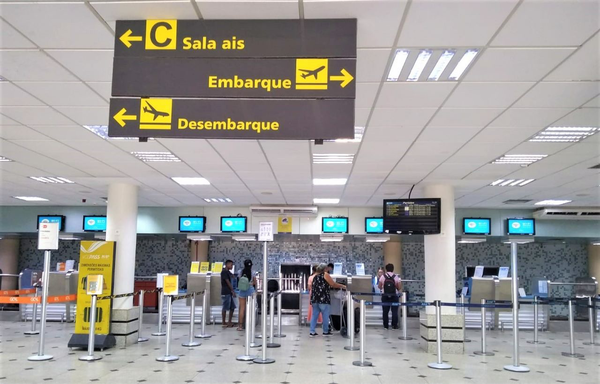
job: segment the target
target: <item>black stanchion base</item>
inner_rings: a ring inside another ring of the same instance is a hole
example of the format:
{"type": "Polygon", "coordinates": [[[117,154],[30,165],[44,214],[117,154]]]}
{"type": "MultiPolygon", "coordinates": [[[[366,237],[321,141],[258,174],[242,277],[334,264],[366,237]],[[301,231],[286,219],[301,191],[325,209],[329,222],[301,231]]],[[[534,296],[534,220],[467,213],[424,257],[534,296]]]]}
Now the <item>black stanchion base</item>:
{"type": "Polygon", "coordinates": [[[354,366],[367,367],[373,366],[373,364],[371,362],[367,361],[362,362],[360,361],[355,361],[352,363],[354,366]]]}
{"type": "Polygon", "coordinates": [[[258,358],[253,360],[253,362],[257,364],[270,364],[275,362],[275,359],[267,358],[263,360],[262,358],[258,358]]]}
{"type": "Polygon", "coordinates": [[[397,338],[400,340],[408,341],[410,340],[414,340],[414,338],[408,336],[406,337],[401,336],[397,338]]]}
{"type": "Polygon", "coordinates": [[[525,373],[530,372],[530,369],[529,368],[524,366],[507,365],[503,367],[503,369],[508,371],[520,373],[525,373]]]}
{"type": "Polygon", "coordinates": [[[349,346],[345,346],[344,349],[350,351],[355,351],[360,350],[360,348],[356,346],[352,347],[349,346]]]}
{"type": "Polygon", "coordinates": [[[155,332],[150,334],[152,335],[150,336],[165,336],[166,334],[166,332],[155,332]]]}
{"type": "MultiPolygon", "coordinates": [[[[94,349],[98,349],[102,350],[110,348],[116,346],[116,341],[115,337],[111,334],[105,335],[99,334],[95,334],[94,341],[94,349]]],[[[68,348],[81,348],[87,350],[88,346],[89,334],[73,334],[70,339],[68,343],[68,348]]]]}
{"type": "Polygon", "coordinates": [[[281,345],[277,343],[267,343],[267,348],[277,348],[281,347],[281,345]]]}
{"type": "Polygon", "coordinates": [[[212,337],[212,335],[208,334],[200,334],[193,336],[196,338],[207,339],[212,337]]]}
{"type": "Polygon", "coordinates": [[[258,358],[258,356],[248,355],[241,355],[236,357],[236,360],[241,361],[252,361],[258,358]]]}
{"type": "Polygon", "coordinates": [[[27,331],[23,333],[26,335],[38,335],[39,333],[39,331],[27,331]]]}
{"type": "Polygon", "coordinates": [[[575,353],[566,352],[562,352],[561,355],[566,357],[577,358],[583,358],[584,356],[583,354],[575,353]]]}
{"type": "Polygon", "coordinates": [[[600,343],[596,342],[593,343],[589,342],[583,342],[584,345],[599,346],[600,346],[600,343]]]}
{"type": "Polygon", "coordinates": [[[496,355],[492,352],[474,351],[476,352],[473,352],[474,355],[483,356],[492,356],[496,355]]]}
{"type": "Polygon", "coordinates": [[[182,346],[187,347],[196,347],[202,345],[200,344],[202,343],[193,341],[191,342],[186,342],[181,344],[182,346]]]}
{"type": "Polygon", "coordinates": [[[174,355],[167,355],[159,357],[158,358],[157,356],[156,361],[164,362],[168,362],[175,361],[179,360],[179,357],[174,355]]]}
{"type": "Polygon", "coordinates": [[[262,343],[257,343],[253,342],[251,343],[250,344],[250,348],[258,348],[262,346],[262,343]]]}
{"type": "Polygon", "coordinates": [[[541,345],[546,344],[545,342],[541,341],[535,341],[531,340],[526,342],[529,344],[536,344],[541,345]]]}
{"type": "Polygon", "coordinates": [[[452,365],[451,365],[447,363],[439,363],[435,362],[437,363],[429,363],[428,366],[429,368],[443,370],[447,370],[452,368],[452,365]]]}
{"type": "Polygon", "coordinates": [[[285,334],[281,334],[277,335],[277,334],[273,337],[280,338],[285,338],[286,336],[285,334]]]}
{"type": "Polygon", "coordinates": [[[472,342],[472,340],[470,339],[464,339],[463,342],[466,343],[472,342]]]}
{"type": "Polygon", "coordinates": [[[145,342],[149,341],[149,339],[144,337],[139,337],[141,338],[138,338],[137,342],[139,343],[141,342],[145,342]]]}

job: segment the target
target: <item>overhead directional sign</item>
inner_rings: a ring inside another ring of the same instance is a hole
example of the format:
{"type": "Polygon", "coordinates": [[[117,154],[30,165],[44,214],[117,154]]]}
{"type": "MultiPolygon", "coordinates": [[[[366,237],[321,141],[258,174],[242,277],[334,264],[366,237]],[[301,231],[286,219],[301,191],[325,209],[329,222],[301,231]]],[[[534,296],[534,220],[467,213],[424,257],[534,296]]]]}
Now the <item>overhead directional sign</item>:
{"type": "Polygon", "coordinates": [[[354,77],[356,63],[355,59],[197,59],[115,57],[114,62],[112,96],[121,96],[222,97],[313,98],[355,98],[355,84],[354,77]]]}
{"type": "Polygon", "coordinates": [[[208,58],[323,58],[356,58],[356,35],[357,27],[355,19],[315,19],[311,20],[152,20],[116,21],[115,57],[153,57],[208,58]]]}
{"type": "Polygon", "coordinates": [[[297,140],[354,138],[354,100],[348,99],[324,100],[294,100],[228,99],[224,100],[200,99],[161,99],[113,98],[110,103],[109,137],[201,138],[240,139],[293,139],[297,140]]]}

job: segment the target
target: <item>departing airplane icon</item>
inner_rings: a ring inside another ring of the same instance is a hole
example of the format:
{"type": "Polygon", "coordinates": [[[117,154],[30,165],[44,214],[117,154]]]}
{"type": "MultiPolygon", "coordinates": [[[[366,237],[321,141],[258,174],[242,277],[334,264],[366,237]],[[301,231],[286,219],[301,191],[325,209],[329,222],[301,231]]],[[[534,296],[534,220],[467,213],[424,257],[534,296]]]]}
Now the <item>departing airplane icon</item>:
{"type": "Polygon", "coordinates": [[[310,76],[313,76],[316,81],[318,74],[318,73],[325,69],[327,67],[323,66],[320,66],[320,67],[313,70],[302,69],[298,69],[299,71],[304,72],[304,73],[300,75],[303,79],[305,79],[310,76]]]}
{"type": "Polygon", "coordinates": [[[144,112],[152,114],[154,116],[153,121],[157,119],[159,117],[168,117],[169,115],[169,113],[156,110],[153,106],[146,101],[146,107],[143,107],[144,112]]]}

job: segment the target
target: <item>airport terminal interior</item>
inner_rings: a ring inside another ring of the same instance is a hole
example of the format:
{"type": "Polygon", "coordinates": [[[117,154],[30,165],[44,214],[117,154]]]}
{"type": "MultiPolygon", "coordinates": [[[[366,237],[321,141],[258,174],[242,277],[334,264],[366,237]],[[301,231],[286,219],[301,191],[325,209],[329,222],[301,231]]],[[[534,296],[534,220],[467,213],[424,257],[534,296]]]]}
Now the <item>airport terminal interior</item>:
{"type": "Polygon", "coordinates": [[[0,383],[178,383],[371,384],[554,383],[598,384],[600,375],[600,0],[134,0],[0,1],[0,6],[0,383]]]}

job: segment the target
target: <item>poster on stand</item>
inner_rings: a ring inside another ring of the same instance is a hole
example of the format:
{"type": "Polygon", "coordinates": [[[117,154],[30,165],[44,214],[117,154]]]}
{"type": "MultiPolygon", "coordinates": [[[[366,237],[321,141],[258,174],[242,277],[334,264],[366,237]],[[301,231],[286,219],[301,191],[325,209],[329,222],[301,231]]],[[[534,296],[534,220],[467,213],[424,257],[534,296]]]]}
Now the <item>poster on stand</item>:
{"type": "Polygon", "coordinates": [[[209,272],[210,264],[209,262],[201,262],[200,265],[200,273],[205,273],[209,272]]]}

